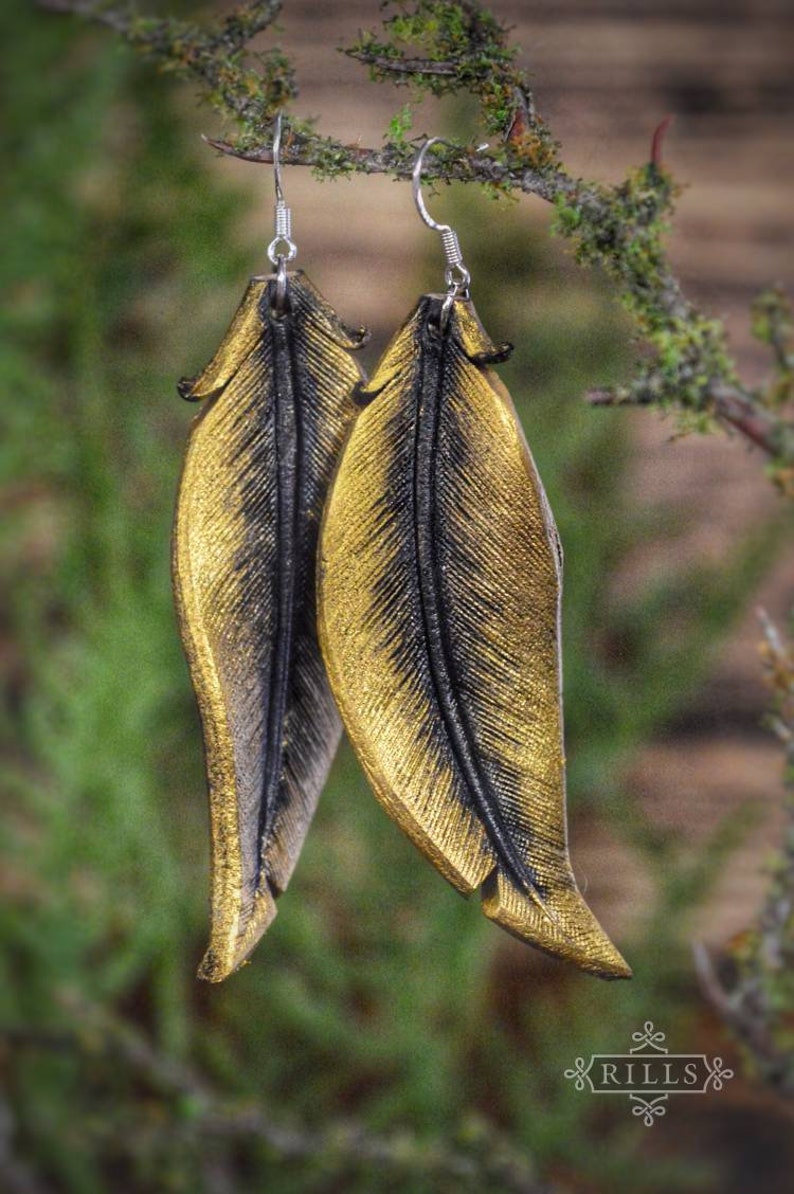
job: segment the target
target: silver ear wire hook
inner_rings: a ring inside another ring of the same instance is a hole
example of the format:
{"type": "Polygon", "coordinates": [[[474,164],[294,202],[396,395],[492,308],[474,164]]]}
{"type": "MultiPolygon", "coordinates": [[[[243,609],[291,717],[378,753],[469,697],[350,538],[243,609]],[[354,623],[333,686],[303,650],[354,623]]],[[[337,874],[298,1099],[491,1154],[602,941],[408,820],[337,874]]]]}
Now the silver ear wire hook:
{"type": "Polygon", "coordinates": [[[280,314],[283,310],[287,284],[287,276],[286,263],[294,259],[297,253],[297,247],[292,239],[291,211],[285,201],[282,182],[280,154],[282,130],[282,113],[278,112],[276,119],[272,151],[273,157],[275,192],[274,225],[275,235],[267,250],[269,259],[277,268],[276,305],[280,314]]]}
{"type": "Polygon", "coordinates": [[[442,311],[442,324],[446,323],[454,299],[458,297],[468,299],[471,276],[464,262],[457,235],[449,224],[440,224],[431,217],[427,209],[421,189],[421,177],[425,156],[430,147],[443,141],[441,137],[428,138],[417,154],[412,173],[412,187],[414,201],[421,218],[428,227],[440,233],[446,260],[445,279],[447,286],[447,295],[442,311]]]}

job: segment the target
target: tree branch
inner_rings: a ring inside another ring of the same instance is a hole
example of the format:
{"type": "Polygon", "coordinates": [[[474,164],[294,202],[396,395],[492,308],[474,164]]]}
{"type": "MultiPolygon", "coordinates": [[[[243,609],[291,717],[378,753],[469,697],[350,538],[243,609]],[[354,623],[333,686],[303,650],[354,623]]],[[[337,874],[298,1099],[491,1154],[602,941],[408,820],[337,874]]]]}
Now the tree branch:
{"type": "MultiPolygon", "coordinates": [[[[710,413],[716,419],[743,436],[751,443],[774,458],[781,452],[781,423],[757,404],[751,394],[738,388],[711,386],[709,390],[710,413]]],[[[640,395],[623,396],[621,391],[594,390],[587,393],[587,401],[594,406],[652,405],[655,401],[653,392],[649,391],[646,398],[640,395]]]]}
{"type": "Polygon", "coordinates": [[[455,77],[458,69],[454,62],[435,62],[430,59],[403,59],[397,60],[387,56],[381,57],[377,55],[365,55],[359,51],[349,50],[348,56],[373,67],[376,71],[388,74],[401,74],[419,76],[438,76],[455,77]]]}
{"type": "Polygon", "coordinates": [[[785,753],[785,826],[780,850],[771,869],[770,884],[756,922],[724,959],[733,973],[722,982],[703,944],[695,945],[695,966],[704,994],[750,1055],[762,1078],[777,1089],[794,1096],[794,1032],[790,1010],[794,1002],[794,643],[787,643],[762,610],[760,614],[764,635],[762,653],[773,696],[771,727],[783,745],[785,753]]]}
{"type": "MultiPolygon", "coordinates": [[[[440,1141],[423,1142],[407,1133],[390,1137],[373,1135],[354,1122],[338,1122],[318,1130],[279,1123],[258,1105],[235,1103],[218,1095],[199,1073],[186,1064],[159,1052],[149,1040],[127,1023],[100,1010],[82,1006],[75,1010],[81,1022],[80,1031],[9,1030],[5,1036],[12,1047],[77,1052],[85,1062],[100,1059],[144,1081],[166,1097],[177,1096],[188,1103],[190,1132],[197,1145],[213,1140],[259,1140],[283,1160],[322,1160],[326,1166],[374,1166],[396,1174],[420,1176],[432,1181],[451,1180],[464,1188],[498,1189],[506,1194],[551,1194],[549,1187],[538,1182],[526,1160],[493,1133],[486,1132],[472,1142],[471,1152],[440,1141]]],[[[179,1131],[178,1113],[161,1120],[162,1131],[174,1133],[179,1131]]],[[[118,1143],[117,1126],[111,1122],[108,1129],[118,1143]]],[[[134,1140],[134,1130],[125,1134],[134,1140]]]]}
{"type": "MultiPolygon", "coordinates": [[[[537,111],[528,76],[514,65],[518,52],[495,17],[473,0],[407,0],[382,21],[382,32],[365,32],[343,52],[368,68],[371,79],[409,87],[414,100],[425,91],[437,96],[467,93],[478,101],[481,122],[494,145],[487,154],[474,145],[439,145],[427,162],[426,178],[485,184],[494,192],[534,194],[555,207],[554,231],[570,240],[579,263],[604,269],[633,320],[637,338],[650,346],[654,356],[638,362],[633,379],[613,392],[590,394],[593,405],[648,405],[682,412],[685,429],[704,429],[715,421],[730,427],[768,456],[770,473],[783,491],[794,495],[794,420],[791,416],[794,377],[791,320],[781,317],[782,297],[760,319],[773,352],[774,375],[766,385],[753,388],[742,383],[728,352],[725,328],[686,300],[662,247],[678,189],[661,162],[661,148],[669,117],[654,132],[648,162],[615,187],[575,178],[563,167],[557,143],[537,111]]],[[[105,23],[163,69],[193,80],[210,105],[239,129],[233,138],[205,138],[218,152],[252,162],[271,162],[274,116],[298,94],[292,66],[277,47],[250,56],[246,50],[252,38],[270,26],[282,8],[279,0],[245,0],[228,15],[205,28],[168,18],[153,20],[104,0],[40,0],[46,7],[105,23]]],[[[396,117],[381,148],[364,148],[317,134],[311,122],[293,118],[285,128],[282,155],[285,164],[310,166],[323,178],[355,174],[385,174],[399,180],[409,180],[417,149],[396,117]]]]}

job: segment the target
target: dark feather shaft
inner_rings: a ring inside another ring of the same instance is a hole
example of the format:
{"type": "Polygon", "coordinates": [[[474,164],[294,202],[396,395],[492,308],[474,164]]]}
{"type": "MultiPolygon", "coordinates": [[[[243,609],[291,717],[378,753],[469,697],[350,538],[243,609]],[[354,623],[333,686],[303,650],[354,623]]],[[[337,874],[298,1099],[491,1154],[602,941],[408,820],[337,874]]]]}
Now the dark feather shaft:
{"type": "Polygon", "coordinates": [[[411,398],[415,409],[412,491],[416,578],[419,593],[425,643],[436,701],[454,761],[471,802],[481,818],[494,853],[517,886],[529,894],[543,894],[531,869],[521,858],[512,841],[499,808],[498,797],[483,766],[470,720],[459,698],[460,680],[456,673],[442,593],[438,542],[443,532],[436,497],[440,415],[447,389],[454,384],[454,348],[446,332],[439,330],[442,303],[439,299],[435,305],[429,305],[417,330],[418,358],[411,398]]]}
{"type": "Polygon", "coordinates": [[[282,779],[285,725],[292,671],[296,594],[297,546],[300,542],[302,515],[300,496],[303,492],[302,415],[303,404],[290,310],[278,317],[271,308],[266,313],[272,339],[273,361],[273,407],[276,499],[275,506],[276,523],[275,527],[276,555],[275,577],[277,592],[275,603],[274,647],[270,659],[270,673],[266,689],[268,696],[263,783],[258,825],[259,863],[256,874],[256,887],[260,884],[266,846],[272,829],[282,779]]]}

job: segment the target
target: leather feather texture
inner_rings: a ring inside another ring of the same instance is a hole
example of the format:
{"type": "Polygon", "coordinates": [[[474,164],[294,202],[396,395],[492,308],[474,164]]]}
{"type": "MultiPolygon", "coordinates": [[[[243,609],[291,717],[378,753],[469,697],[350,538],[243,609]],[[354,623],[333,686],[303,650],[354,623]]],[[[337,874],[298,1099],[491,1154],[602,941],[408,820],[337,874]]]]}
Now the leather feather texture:
{"type": "Polygon", "coordinates": [[[209,792],[211,835],[211,932],[199,977],[220,982],[243,963],[276,915],[276,900],[289,882],[340,738],[341,728],[324,671],[316,634],[316,552],[322,509],[336,459],[355,408],[350,395],[363,375],[349,354],[367,338],[365,332],[349,332],[301,271],[288,274],[286,301],[278,315],[275,277],[252,278],[227,334],[213,359],[197,378],[180,383],[181,396],[203,404],[192,427],[178,495],[173,544],[173,574],[178,619],[202,721],[209,792]]]}
{"type": "Polygon", "coordinates": [[[352,426],[329,496],[321,534],[319,582],[320,639],[329,677],[344,724],[369,780],[383,806],[447,880],[465,895],[481,888],[483,912],[511,934],[603,978],[629,977],[631,971],[583,901],[570,866],[567,835],[560,650],[561,547],[550,508],[508,393],[489,366],[510,352],[492,345],[468,300],[456,298],[443,319],[444,296],[426,295],[393,339],[371,380],[358,393],[363,408],[352,426]]]}

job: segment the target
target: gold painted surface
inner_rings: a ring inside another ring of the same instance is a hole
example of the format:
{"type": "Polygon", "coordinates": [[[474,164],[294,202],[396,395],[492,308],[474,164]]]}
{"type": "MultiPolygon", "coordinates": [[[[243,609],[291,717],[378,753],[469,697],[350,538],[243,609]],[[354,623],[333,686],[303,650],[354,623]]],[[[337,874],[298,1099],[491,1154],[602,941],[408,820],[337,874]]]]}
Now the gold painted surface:
{"type": "Polygon", "coordinates": [[[261,307],[272,279],[254,278],[216,355],[199,377],[180,386],[182,395],[205,403],[192,428],[178,495],[173,544],[173,577],[178,619],[202,721],[209,794],[211,837],[211,937],[199,975],[218,982],[242,964],[276,915],[276,898],[287,886],[338,743],[340,725],[326,681],[316,638],[315,556],[319,517],[330,476],[352,411],[351,390],[362,375],[348,353],[362,341],[344,329],[331,309],[299,272],[289,275],[294,357],[281,390],[295,388],[304,425],[300,435],[302,467],[298,534],[291,546],[299,563],[289,687],[278,769],[279,809],[261,842],[259,819],[268,761],[267,718],[278,633],[277,605],[283,562],[277,537],[278,479],[274,410],[276,354],[289,361],[261,307]]]}
{"type": "Polygon", "coordinates": [[[416,437],[416,412],[427,398],[421,357],[427,350],[427,295],[393,340],[363,395],[372,398],[353,423],[326,507],[320,548],[320,639],[331,684],[349,737],[382,805],[442,874],[464,894],[481,886],[484,913],[519,938],[603,977],[627,977],[631,972],[582,899],[570,867],[566,828],[560,649],[561,553],[551,512],[507,390],[482,360],[496,355],[470,303],[457,299],[450,317],[450,347],[440,403],[441,423],[433,464],[437,521],[433,525],[440,618],[459,703],[481,769],[518,855],[534,876],[537,886],[521,887],[508,875],[474,802],[439,701],[438,672],[428,679],[427,587],[418,580],[416,437]]]}

